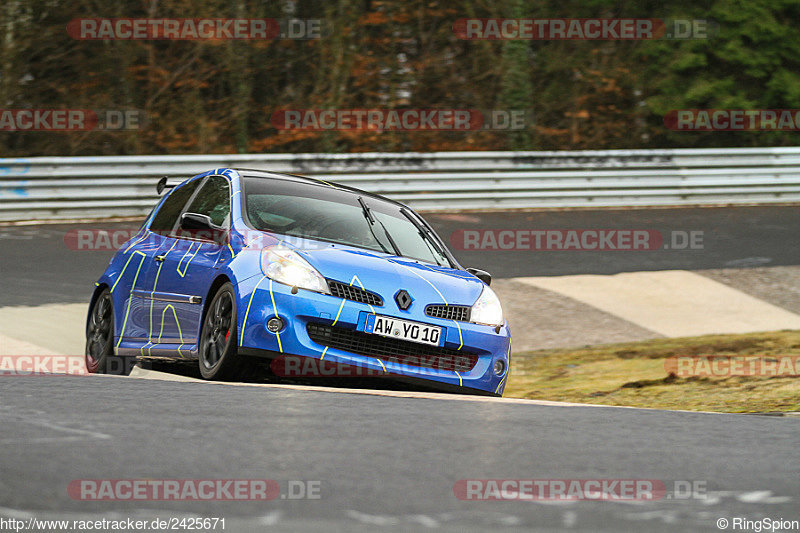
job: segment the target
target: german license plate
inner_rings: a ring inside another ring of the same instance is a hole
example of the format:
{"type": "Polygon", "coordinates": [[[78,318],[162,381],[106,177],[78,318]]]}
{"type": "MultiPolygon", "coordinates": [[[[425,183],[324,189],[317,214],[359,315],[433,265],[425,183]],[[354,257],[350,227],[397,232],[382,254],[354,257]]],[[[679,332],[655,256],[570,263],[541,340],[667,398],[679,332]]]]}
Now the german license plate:
{"type": "Polygon", "coordinates": [[[365,332],[392,338],[410,341],[439,347],[441,338],[442,331],[441,327],[379,315],[371,314],[367,316],[365,332]]]}

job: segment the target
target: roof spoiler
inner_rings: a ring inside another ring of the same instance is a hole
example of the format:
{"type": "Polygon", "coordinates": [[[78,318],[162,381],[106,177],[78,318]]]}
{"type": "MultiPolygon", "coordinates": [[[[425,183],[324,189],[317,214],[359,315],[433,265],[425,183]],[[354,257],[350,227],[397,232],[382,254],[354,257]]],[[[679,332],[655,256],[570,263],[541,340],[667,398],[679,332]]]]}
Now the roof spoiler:
{"type": "Polygon", "coordinates": [[[164,190],[173,188],[182,183],[187,178],[177,178],[169,176],[164,176],[159,179],[156,188],[157,192],[160,196],[164,190]]]}

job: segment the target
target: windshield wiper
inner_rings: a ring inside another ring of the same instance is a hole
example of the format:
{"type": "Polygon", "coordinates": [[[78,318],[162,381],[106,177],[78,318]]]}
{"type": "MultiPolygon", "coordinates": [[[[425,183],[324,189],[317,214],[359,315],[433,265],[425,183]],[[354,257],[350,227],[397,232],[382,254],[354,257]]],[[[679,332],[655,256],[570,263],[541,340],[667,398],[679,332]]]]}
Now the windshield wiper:
{"type": "Polygon", "coordinates": [[[358,196],[358,201],[362,208],[363,213],[368,222],[371,234],[372,234],[376,241],[386,253],[391,253],[375,234],[374,227],[376,220],[381,226],[390,244],[394,251],[395,255],[401,256],[399,249],[394,240],[391,236],[382,222],[374,217],[371,210],[362,197],[358,196]]]}
{"type": "Polygon", "coordinates": [[[362,208],[363,213],[365,217],[370,223],[371,225],[375,223],[375,220],[372,214],[370,209],[360,195],[357,199],[359,203],[362,208]]]}
{"type": "Polygon", "coordinates": [[[443,266],[435,256],[437,254],[442,258],[449,260],[448,256],[440,246],[431,231],[409,213],[409,211],[405,208],[401,208],[400,211],[416,228],[419,232],[424,241],[428,247],[434,254],[434,259],[439,266],[443,266]]]}

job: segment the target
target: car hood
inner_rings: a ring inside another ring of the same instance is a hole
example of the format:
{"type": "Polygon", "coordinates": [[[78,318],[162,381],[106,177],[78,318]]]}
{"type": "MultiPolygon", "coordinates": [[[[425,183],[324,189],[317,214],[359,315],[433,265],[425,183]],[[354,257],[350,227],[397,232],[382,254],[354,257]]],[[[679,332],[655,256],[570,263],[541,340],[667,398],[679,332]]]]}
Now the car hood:
{"type": "Polygon", "coordinates": [[[326,278],[350,284],[381,295],[385,301],[390,301],[398,290],[405,289],[415,301],[424,304],[473,305],[480,295],[484,285],[480,280],[468,272],[451,268],[438,266],[402,257],[350,247],[336,245],[313,250],[296,250],[326,278]]]}

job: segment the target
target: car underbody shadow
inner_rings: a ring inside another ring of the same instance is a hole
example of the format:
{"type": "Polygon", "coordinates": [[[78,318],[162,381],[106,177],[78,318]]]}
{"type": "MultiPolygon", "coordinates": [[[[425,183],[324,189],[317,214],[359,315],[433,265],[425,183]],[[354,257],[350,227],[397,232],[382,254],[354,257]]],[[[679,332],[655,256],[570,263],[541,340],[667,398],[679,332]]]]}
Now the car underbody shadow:
{"type": "MultiPolygon", "coordinates": [[[[292,378],[277,376],[272,370],[267,359],[252,357],[249,373],[235,381],[245,383],[265,383],[359,389],[422,392],[428,392],[472,394],[482,394],[482,391],[467,389],[460,391],[451,387],[439,387],[434,384],[429,386],[424,380],[411,381],[407,378],[399,379],[392,377],[314,377],[292,378]]],[[[202,379],[196,360],[180,360],[160,359],[145,357],[136,357],[136,366],[149,370],[198,379],[202,379]]]]}

